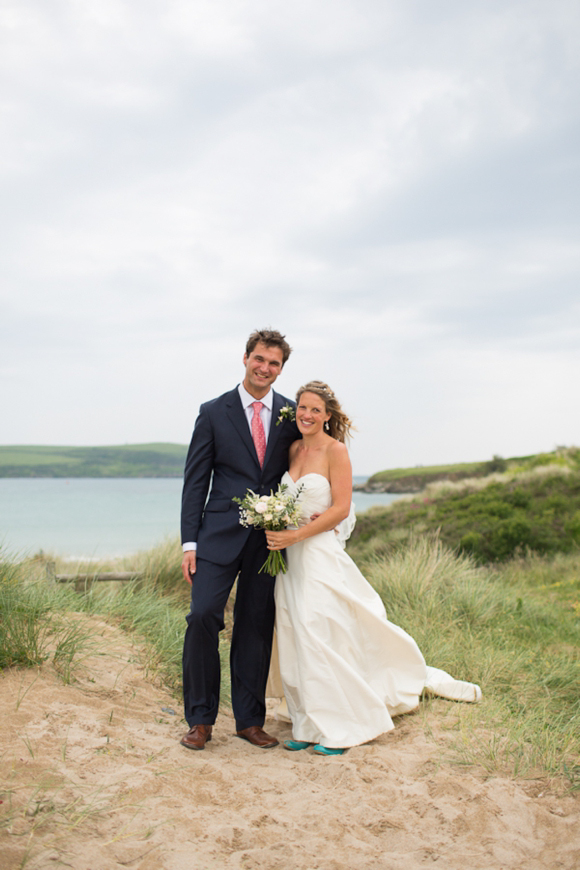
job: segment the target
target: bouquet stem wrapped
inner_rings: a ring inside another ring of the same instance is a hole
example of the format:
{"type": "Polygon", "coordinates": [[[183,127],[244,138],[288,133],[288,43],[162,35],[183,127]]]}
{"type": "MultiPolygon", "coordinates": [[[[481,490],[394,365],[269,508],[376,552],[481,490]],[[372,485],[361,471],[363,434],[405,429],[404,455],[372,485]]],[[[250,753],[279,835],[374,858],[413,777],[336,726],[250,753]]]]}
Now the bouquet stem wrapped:
{"type": "MultiPolygon", "coordinates": [[[[301,516],[301,512],[298,499],[303,487],[299,487],[293,495],[288,492],[288,485],[279,483],[276,493],[270,492],[270,495],[259,496],[249,489],[244,498],[233,497],[233,501],[240,505],[240,524],[245,527],[276,531],[281,531],[290,526],[296,526],[301,516]]],[[[274,576],[287,571],[287,566],[281,551],[271,551],[266,561],[259,571],[274,576]]]]}
{"type": "Polygon", "coordinates": [[[270,551],[266,561],[260,569],[259,573],[266,573],[274,577],[278,574],[287,572],[287,566],[281,551],[270,551]]]}

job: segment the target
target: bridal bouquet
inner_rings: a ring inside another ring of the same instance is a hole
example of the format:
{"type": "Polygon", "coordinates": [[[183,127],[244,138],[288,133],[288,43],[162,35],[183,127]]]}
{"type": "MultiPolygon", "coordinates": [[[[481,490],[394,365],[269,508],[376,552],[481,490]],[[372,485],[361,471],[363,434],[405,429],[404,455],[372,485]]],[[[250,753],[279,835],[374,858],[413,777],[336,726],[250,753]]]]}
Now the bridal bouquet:
{"type": "MultiPolygon", "coordinates": [[[[288,527],[297,525],[301,515],[301,510],[297,502],[303,486],[298,487],[294,495],[289,494],[287,484],[279,484],[276,493],[271,492],[269,496],[265,495],[259,496],[249,489],[244,498],[233,497],[233,501],[240,505],[240,522],[242,526],[274,531],[282,531],[288,527]]],[[[279,573],[286,573],[287,567],[284,559],[280,551],[271,551],[260,571],[275,576],[279,573]]]]}

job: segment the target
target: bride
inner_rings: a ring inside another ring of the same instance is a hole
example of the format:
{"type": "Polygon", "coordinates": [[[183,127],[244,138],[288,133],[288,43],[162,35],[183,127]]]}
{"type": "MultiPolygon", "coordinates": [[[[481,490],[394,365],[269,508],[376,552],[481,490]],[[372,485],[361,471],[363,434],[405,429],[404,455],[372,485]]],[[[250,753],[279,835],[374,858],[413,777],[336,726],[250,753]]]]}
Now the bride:
{"type": "Polygon", "coordinates": [[[275,591],[277,643],[281,680],[292,724],[293,739],[283,744],[289,750],[302,750],[314,744],[314,752],[324,755],[339,755],[347,748],[364,743],[393,728],[392,717],[416,708],[425,689],[454,700],[477,701],[482,696],[479,686],[455,680],[443,671],[427,667],[417,644],[405,631],[388,621],[382,601],[344,550],[338,528],[350,522],[351,513],[352,473],[345,440],[353,426],[330,388],[321,381],[311,381],[297,392],[296,422],[302,437],[290,446],[289,469],[281,480],[294,492],[300,489],[299,502],[303,519],[298,528],[266,532],[269,550],[287,549],[287,573],[277,575],[275,591]]]}

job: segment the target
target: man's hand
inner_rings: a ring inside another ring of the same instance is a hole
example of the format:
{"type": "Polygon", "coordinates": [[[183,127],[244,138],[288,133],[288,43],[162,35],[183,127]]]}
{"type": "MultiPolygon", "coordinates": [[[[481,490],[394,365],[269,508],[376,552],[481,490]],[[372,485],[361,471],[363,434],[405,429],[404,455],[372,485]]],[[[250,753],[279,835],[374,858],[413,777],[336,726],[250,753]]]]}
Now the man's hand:
{"type": "Polygon", "coordinates": [[[182,572],[185,580],[191,585],[193,577],[196,571],[196,550],[191,550],[184,553],[182,563],[182,572]]]}

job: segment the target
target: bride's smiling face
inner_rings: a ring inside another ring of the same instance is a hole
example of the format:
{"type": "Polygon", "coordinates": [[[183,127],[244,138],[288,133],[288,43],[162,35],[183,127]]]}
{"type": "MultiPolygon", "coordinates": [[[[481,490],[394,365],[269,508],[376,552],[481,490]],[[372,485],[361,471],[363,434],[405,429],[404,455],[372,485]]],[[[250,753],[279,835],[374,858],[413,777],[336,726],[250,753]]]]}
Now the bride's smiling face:
{"type": "Polygon", "coordinates": [[[299,430],[302,435],[309,435],[316,434],[323,430],[324,423],[329,420],[331,415],[327,412],[325,402],[318,394],[311,392],[304,392],[301,395],[297,404],[296,413],[296,423],[299,430]]]}

